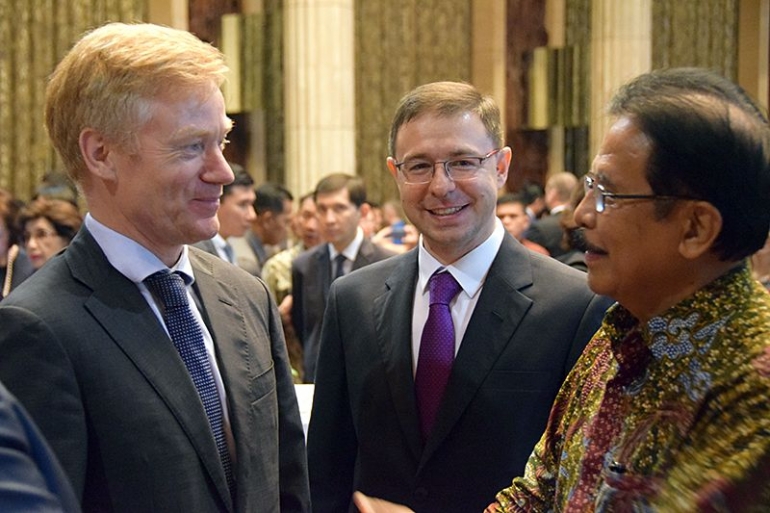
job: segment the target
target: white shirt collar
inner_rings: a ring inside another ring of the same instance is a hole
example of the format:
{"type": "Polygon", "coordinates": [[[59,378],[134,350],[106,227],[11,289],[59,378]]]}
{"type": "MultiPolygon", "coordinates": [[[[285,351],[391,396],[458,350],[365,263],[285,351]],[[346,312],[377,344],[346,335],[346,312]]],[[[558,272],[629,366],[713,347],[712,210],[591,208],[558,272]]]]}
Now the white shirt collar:
{"type": "Polygon", "coordinates": [[[363,231],[361,227],[357,227],[356,235],[349,245],[340,252],[337,251],[331,243],[327,243],[328,251],[329,249],[330,258],[332,262],[339,252],[344,255],[351,262],[355,261],[364,239],[363,231]]]}
{"type": "Polygon", "coordinates": [[[499,250],[503,240],[505,232],[502,223],[499,219],[495,219],[495,227],[491,235],[482,243],[463,257],[448,266],[444,266],[430,254],[424,246],[421,235],[418,253],[418,264],[419,274],[417,288],[421,293],[425,293],[430,278],[437,270],[445,268],[453,275],[467,295],[472,298],[479,292],[490,267],[499,250]]]}
{"type": "MultiPolygon", "coordinates": [[[[85,222],[87,228],[104,253],[111,265],[134,283],[140,283],[148,276],[158,271],[168,269],[166,265],[154,254],[137,242],[104,225],[92,217],[90,213],[86,215],[85,222]]],[[[179,259],[170,271],[180,271],[194,281],[193,270],[188,255],[188,247],[184,245],[179,259]]]]}

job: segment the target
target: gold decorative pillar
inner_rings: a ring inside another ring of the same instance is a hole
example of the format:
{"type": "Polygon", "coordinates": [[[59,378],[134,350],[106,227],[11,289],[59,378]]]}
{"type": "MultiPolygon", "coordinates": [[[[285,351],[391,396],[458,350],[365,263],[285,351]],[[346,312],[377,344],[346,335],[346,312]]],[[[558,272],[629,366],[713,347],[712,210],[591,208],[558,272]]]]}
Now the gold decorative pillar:
{"type": "Polygon", "coordinates": [[[189,13],[187,0],[154,0],[147,3],[148,11],[148,22],[164,25],[183,30],[188,30],[189,24],[189,13]]]}
{"type": "Polygon", "coordinates": [[[770,57],[770,0],[741,0],[739,5],[738,56],[738,82],[759,104],[766,111],[768,110],[770,89],[769,81],[770,57]]]}
{"type": "MultiPolygon", "coordinates": [[[[471,50],[472,54],[471,63],[471,81],[480,91],[493,97],[501,110],[502,115],[505,111],[505,98],[506,76],[505,58],[506,44],[506,3],[499,0],[472,0],[472,31],[471,50]]],[[[505,118],[502,125],[505,126],[505,118]]]]}
{"type": "Polygon", "coordinates": [[[606,116],[606,106],[617,88],[632,78],[651,69],[652,55],[652,0],[619,1],[615,0],[592,0],[591,81],[591,138],[590,151],[594,155],[601,143],[608,127],[608,120],[606,116]]]}
{"type": "Polygon", "coordinates": [[[285,68],[286,158],[286,186],[297,196],[312,190],[319,179],[330,172],[356,173],[355,136],[354,25],[354,0],[323,1],[313,0],[285,0],[285,68]]]}

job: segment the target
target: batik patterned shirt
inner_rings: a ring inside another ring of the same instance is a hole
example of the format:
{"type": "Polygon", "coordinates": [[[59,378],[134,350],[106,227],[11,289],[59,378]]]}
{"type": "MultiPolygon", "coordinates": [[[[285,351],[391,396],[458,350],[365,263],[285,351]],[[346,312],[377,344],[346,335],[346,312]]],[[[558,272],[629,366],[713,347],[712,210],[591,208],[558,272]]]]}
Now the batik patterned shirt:
{"type": "Polygon", "coordinates": [[[545,433],[531,455],[523,477],[514,479],[512,486],[500,492],[488,512],[639,512],[770,511],[770,294],[752,278],[745,265],[721,277],[672,308],[642,325],[622,306],[615,304],[563,385],[555,401],[545,433]]]}
{"type": "Polygon", "coordinates": [[[273,296],[277,304],[281,303],[287,295],[291,294],[292,284],[291,266],[294,259],[298,255],[305,250],[301,242],[274,255],[265,262],[262,269],[262,277],[273,296]]]}

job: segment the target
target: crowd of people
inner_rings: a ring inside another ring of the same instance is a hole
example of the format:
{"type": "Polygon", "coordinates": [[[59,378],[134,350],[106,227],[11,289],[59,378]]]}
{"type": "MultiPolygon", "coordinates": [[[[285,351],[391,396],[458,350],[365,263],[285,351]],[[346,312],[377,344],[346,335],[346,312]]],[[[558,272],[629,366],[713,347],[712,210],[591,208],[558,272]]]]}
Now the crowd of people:
{"type": "Polygon", "coordinates": [[[373,202],[360,176],[331,172],[298,199],[280,183],[255,183],[248,171],[224,158],[224,144],[232,127],[220,88],[228,70],[221,52],[187,32],[150,24],[109,23],[84,35],[57,66],[46,89],[46,128],[76,190],[57,180],[44,184],[26,205],[0,189],[0,511],[462,512],[765,511],[770,505],[770,300],[766,287],[770,273],[770,127],[764,114],[738,86],[710,71],[685,68],[644,73],[621,88],[610,105],[611,126],[586,176],[561,172],[514,192],[505,191],[513,150],[505,144],[499,106],[469,83],[437,82],[417,86],[395,105],[386,164],[400,198],[373,202]],[[294,384],[315,385],[309,429],[303,430],[294,384]]]}

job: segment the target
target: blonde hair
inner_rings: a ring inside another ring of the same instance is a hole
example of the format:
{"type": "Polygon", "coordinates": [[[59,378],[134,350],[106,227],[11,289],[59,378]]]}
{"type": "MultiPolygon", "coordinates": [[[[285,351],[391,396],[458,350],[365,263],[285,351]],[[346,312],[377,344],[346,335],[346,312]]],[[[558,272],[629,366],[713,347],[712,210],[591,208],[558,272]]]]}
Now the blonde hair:
{"type": "Polygon", "coordinates": [[[46,128],[54,146],[61,156],[71,178],[77,183],[87,168],[79,149],[79,135],[86,127],[98,131],[108,140],[128,150],[135,149],[134,133],[150,118],[149,101],[183,89],[195,89],[207,85],[220,87],[224,81],[227,67],[220,51],[186,31],[150,24],[109,23],[88,33],[78,41],[59,64],[51,76],[46,90],[45,111],[46,128]]]}

